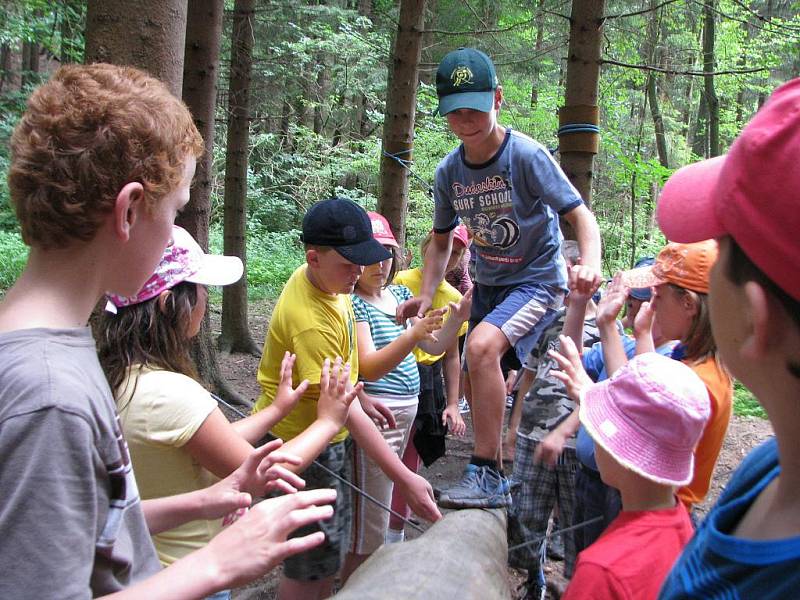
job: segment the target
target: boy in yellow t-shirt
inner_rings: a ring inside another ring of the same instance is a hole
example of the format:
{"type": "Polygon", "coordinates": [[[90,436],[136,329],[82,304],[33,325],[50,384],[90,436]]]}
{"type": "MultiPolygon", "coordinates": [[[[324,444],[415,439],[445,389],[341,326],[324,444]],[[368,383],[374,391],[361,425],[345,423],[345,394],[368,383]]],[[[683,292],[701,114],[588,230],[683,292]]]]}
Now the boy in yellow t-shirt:
{"type": "MultiPolygon", "coordinates": [[[[340,197],[319,201],[309,209],[303,220],[302,237],[306,250],[306,263],[297,269],[287,283],[274,309],[258,373],[262,393],[256,405],[256,411],[268,405],[280,378],[280,362],[286,350],[297,355],[293,373],[294,384],[303,379],[319,381],[321,365],[326,358],[343,357],[350,361],[352,382],[357,380],[358,366],[355,322],[350,296],[364,266],[386,260],[390,255],[374,237],[367,212],[354,202],[340,197]]],[[[340,478],[350,479],[348,430],[367,455],[379,465],[418,515],[431,521],[441,517],[435,505],[431,487],[424,479],[404,466],[362,408],[361,403],[369,403],[369,398],[360,393],[360,402],[352,405],[346,425],[316,459],[325,469],[314,463],[302,473],[308,489],[331,487],[338,489],[333,519],[313,526],[307,531],[324,530],[327,539],[321,546],[285,561],[278,592],[278,599],[297,599],[327,597],[331,592],[335,575],[342,568],[349,540],[352,509],[349,488],[343,485],[340,478]]],[[[311,384],[295,409],[273,428],[273,434],[291,439],[313,424],[316,417],[316,400],[319,394],[318,386],[311,384]]],[[[317,449],[304,450],[295,446],[291,449],[298,455],[317,454],[317,449]]]]}

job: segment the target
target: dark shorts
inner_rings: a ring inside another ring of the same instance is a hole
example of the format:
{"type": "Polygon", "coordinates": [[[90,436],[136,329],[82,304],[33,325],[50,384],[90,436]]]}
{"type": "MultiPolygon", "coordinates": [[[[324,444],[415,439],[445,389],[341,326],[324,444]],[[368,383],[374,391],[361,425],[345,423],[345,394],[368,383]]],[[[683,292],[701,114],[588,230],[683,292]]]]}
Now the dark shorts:
{"type": "MultiPolygon", "coordinates": [[[[300,537],[319,531],[325,533],[325,541],[314,549],[287,558],[284,562],[284,575],[291,579],[302,581],[312,581],[324,579],[336,575],[342,567],[350,541],[352,513],[351,491],[349,487],[313,463],[301,475],[306,481],[306,489],[334,488],[337,492],[333,517],[299,529],[290,537],[300,537]]],[[[347,481],[351,481],[350,451],[351,441],[349,438],[341,442],[331,445],[317,457],[317,461],[347,481]]]]}
{"type": "Polygon", "coordinates": [[[495,326],[504,333],[519,362],[522,363],[538,341],[541,334],[556,316],[563,303],[564,294],[562,290],[548,286],[530,283],[511,286],[488,286],[477,284],[474,287],[471,313],[469,323],[470,333],[480,322],[486,322],[495,326]]]}

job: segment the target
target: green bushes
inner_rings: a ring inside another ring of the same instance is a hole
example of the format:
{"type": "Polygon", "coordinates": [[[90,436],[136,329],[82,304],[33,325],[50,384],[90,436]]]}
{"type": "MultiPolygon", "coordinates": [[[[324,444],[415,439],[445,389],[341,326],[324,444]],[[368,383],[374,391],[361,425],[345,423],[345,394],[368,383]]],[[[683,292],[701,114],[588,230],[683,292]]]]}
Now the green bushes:
{"type": "Polygon", "coordinates": [[[24,267],[28,254],[28,247],[23,243],[19,233],[12,231],[5,231],[0,228],[0,295],[4,293],[14,282],[20,275],[24,267]]]}

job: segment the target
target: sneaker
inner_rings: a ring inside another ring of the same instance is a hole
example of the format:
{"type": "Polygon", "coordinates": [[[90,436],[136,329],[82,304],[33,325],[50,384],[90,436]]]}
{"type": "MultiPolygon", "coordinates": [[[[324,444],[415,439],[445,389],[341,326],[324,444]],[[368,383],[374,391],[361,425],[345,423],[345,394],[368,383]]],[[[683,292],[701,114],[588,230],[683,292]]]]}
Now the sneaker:
{"type": "Polygon", "coordinates": [[[509,482],[495,468],[468,464],[460,482],[441,492],[438,501],[440,507],[455,509],[484,508],[508,508],[511,504],[511,498],[509,482]]]}
{"type": "Polygon", "coordinates": [[[506,398],[505,402],[506,408],[511,409],[513,406],[514,400],[514,396],[512,395],[507,395],[506,398]]]}
{"type": "Polygon", "coordinates": [[[458,404],[459,412],[462,414],[469,413],[471,409],[470,410],[470,406],[465,397],[461,397],[459,400],[458,404]]]}

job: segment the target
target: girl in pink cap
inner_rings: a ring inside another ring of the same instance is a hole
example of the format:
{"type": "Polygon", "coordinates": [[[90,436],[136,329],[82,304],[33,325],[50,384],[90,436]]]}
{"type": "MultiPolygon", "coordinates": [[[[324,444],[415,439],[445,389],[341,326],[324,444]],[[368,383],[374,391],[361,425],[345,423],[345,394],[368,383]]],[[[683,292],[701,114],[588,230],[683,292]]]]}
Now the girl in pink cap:
{"type": "MultiPolygon", "coordinates": [[[[292,368],[295,357],[287,353],[283,363],[281,386],[271,407],[234,423],[229,423],[211,394],[201,385],[190,353],[192,338],[199,332],[207,301],[206,285],[227,285],[241,278],[244,266],[238,257],[206,255],[189,233],[175,225],[171,241],[155,271],[136,295],[125,297],[111,294],[99,328],[98,352],[101,364],[113,391],[123,431],[128,444],[142,499],[154,498],[201,489],[234,471],[276,422],[285,416],[309,384],[305,380],[292,390],[292,368]]],[[[287,443],[282,448],[299,456],[303,463],[272,466],[275,480],[270,487],[290,492],[305,484],[295,473],[319,453],[307,445],[323,447],[341,426],[357,389],[347,395],[344,390],[349,376],[349,364],[342,367],[338,361],[321,394],[318,411],[319,421],[332,423],[287,443]]],[[[224,525],[223,521],[193,521],[152,536],[160,560],[165,567],[208,543],[224,525]]],[[[245,489],[255,497],[264,489],[245,489]]]]}

